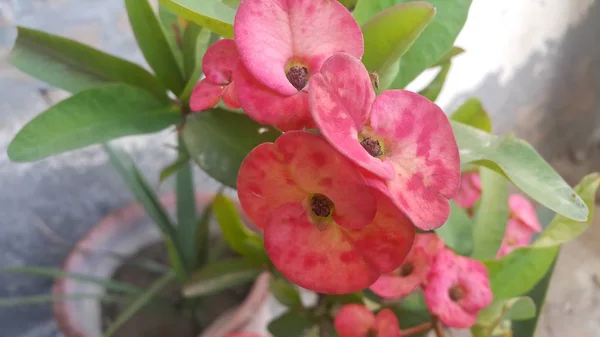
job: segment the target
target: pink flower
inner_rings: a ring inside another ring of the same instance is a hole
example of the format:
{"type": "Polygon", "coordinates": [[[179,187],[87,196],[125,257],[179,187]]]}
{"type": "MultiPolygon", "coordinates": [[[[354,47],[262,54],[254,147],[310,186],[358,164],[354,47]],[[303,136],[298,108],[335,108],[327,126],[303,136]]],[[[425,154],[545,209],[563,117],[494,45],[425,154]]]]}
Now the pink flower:
{"type": "Polygon", "coordinates": [[[342,307],[335,317],[334,324],[335,329],[340,337],[401,337],[400,328],[396,317],[390,309],[381,310],[376,316],[364,306],[357,304],[349,304],[342,307]]]}
{"type": "Polygon", "coordinates": [[[431,265],[434,261],[438,253],[444,250],[445,245],[441,239],[434,233],[424,233],[422,234],[416,234],[414,244],[406,259],[400,267],[393,272],[382,275],[370,288],[374,293],[383,298],[391,298],[391,299],[404,297],[426,284],[431,265]]]}
{"type": "Polygon", "coordinates": [[[213,44],[207,51],[202,61],[205,78],[200,81],[195,87],[190,99],[190,107],[192,111],[199,111],[209,109],[217,105],[222,98],[224,103],[229,107],[235,109],[240,108],[234,84],[232,81],[232,74],[237,64],[239,56],[233,39],[223,39],[213,44]]]}
{"type": "Polygon", "coordinates": [[[243,0],[239,6],[234,23],[235,40],[240,54],[241,62],[234,76],[241,105],[250,117],[263,124],[274,125],[283,130],[299,129],[314,126],[309,112],[306,89],[310,78],[319,71],[324,61],[337,52],[346,52],[358,58],[363,56],[363,37],[359,26],[345,7],[336,1],[326,0],[243,0]]]}
{"type": "Polygon", "coordinates": [[[498,253],[496,257],[501,257],[508,254],[519,247],[530,245],[535,232],[540,232],[542,229],[533,206],[525,197],[519,194],[512,194],[509,198],[510,217],[508,221],[504,238],[498,253]]]}
{"type": "Polygon", "coordinates": [[[478,172],[468,172],[462,174],[460,186],[458,191],[456,195],[453,200],[461,207],[465,209],[472,209],[480,198],[482,189],[480,176],[478,172]]]}
{"type": "Polygon", "coordinates": [[[424,290],[425,300],[430,312],[439,318],[441,322],[450,327],[461,328],[469,328],[475,324],[478,312],[489,305],[493,299],[489,283],[488,273],[485,267],[481,262],[461,256],[456,255],[450,250],[446,249],[439,254],[431,268],[428,278],[428,283],[424,290]]]}
{"type": "Polygon", "coordinates": [[[442,226],[449,214],[449,199],[455,195],[460,181],[460,165],[458,147],[449,121],[441,109],[424,97],[409,91],[399,90],[386,91],[376,98],[368,72],[359,60],[350,55],[341,53],[329,58],[321,69],[321,73],[313,76],[309,90],[309,99],[312,115],[321,132],[335,148],[367,172],[385,181],[396,205],[405,212],[418,228],[429,230],[442,226]]]}
{"type": "Polygon", "coordinates": [[[238,195],[242,206],[249,218],[258,226],[264,229],[265,248],[274,265],[291,281],[305,288],[322,293],[347,293],[361,290],[369,286],[382,274],[396,269],[406,257],[414,239],[414,228],[409,220],[396,208],[385,194],[378,189],[368,186],[357,168],[328,144],[322,136],[303,131],[291,131],[282,135],[273,143],[263,143],[250,152],[241,165],[238,177],[238,195]]]}

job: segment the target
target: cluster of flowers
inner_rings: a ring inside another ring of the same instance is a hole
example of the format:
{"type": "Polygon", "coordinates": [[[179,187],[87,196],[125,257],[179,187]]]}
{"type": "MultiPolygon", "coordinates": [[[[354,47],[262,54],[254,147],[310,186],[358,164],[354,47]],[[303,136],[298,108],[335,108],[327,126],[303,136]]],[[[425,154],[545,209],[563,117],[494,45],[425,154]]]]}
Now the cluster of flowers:
{"type": "Polygon", "coordinates": [[[261,144],[248,154],[240,168],[237,185],[240,202],[248,217],[264,231],[265,248],[274,265],[291,281],[305,288],[322,293],[349,293],[367,288],[382,275],[398,269],[409,253],[415,237],[415,227],[428,231],[442,226],[449,214],[449,199],[456,195],[460,182],[460,163],[458,149],[449,121],[441,109],[426,98],[406,90],[388,90],[376,96],[371,76],[360,60],[363,54],[364,42],[360,27],[346,8],[335,0],[242,0],[234,21],[235,40],[221,40],[209,48],[203,60],[204,79],[195,88],[190,104],[194,111],[209,109],[221,100],[231,108],[241,108],[256,121],[286,131],[273,143],[261,144]]]}

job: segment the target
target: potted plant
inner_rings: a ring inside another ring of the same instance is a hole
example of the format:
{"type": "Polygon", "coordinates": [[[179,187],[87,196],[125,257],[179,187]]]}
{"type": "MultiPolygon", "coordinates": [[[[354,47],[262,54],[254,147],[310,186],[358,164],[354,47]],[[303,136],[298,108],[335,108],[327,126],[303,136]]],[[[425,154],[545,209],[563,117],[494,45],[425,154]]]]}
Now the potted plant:
{"type": "MultiPolygon", "coordinates": [[[[448,117],[435,103],[454,57],[465,51],[452,45],[467,18],[470,0],[394,1],[390,2],[313,0],[161,1],[158,16],[146,0],[124,0],[135,37],[153,72],[68,39],[21,27],[10,61],[18,68],[74,95],[44,112],[22,128],[7,150],[14,162],[33,161],[100,142],[139,202],[105,218],[77,247],[61,271],[10,267],[6,271],[57,276],[55,313],[66,336],[153,335],[249,336],[251,332],[279,337],[302,336],[417,336],[432,332],[441,337],[450,329],[469,329],[473,337],[533,336],[559,246],[583,233],[590,223],[600,174],[589,175],[573,190],[527,143],[511,135],[494,135],[489,115],[477,99],[469,99],[448,117]],[[167,128],[176,129],[178,159],[161,173],[161,179],[175,174],[175,194],[158,198],[129,157],[105,143],[117,137],[158,131],[167,128]],[[237,190],[239,205],[221,191],[215,195],[197,195],[193,189],[192,162],[225,186],[237,190]],[[402,89],[429,67],[440,69],[431,83],[417,93],[402,89]],[[274,318],[265,304],[267,287],[285,312],[274,318]],[[315,301],[301,301],[300,292],[316,293],[315,301]],[[133,286],[127,274],[146,283],[133,286]],[[509,183],[522,193],[509,195],[509,183]],[[106,261],[106,251],[120,258],[106,261]],[[541,205],[537,214],[531,199],[541,205]]],[[[0,303],[17,304],[33,300],[25,298],[0,303]]]]}

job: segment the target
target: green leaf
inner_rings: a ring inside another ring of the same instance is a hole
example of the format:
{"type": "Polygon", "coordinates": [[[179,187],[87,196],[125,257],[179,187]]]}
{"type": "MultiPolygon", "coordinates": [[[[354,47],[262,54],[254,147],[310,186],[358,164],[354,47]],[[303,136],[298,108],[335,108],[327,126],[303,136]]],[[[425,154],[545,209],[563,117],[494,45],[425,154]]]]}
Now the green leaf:
{"type": "Polygon", "coordinates": [[[358,1],[359,0],[337,0],[343,5],[350,11],[354,10],[358,1]]]}
{"type": "Polygon", "coordinates": [[[106,86],[87,90],[74,95],[43,112],[23,127],[8,146],[8,156],[12,161],[19,162],[36,161],[49,156],[103,142],[116,138],[124,136],[149,133],[159,131],[176,123],[180,118],[166,100],[158,100],[147,91],[122,84],[112,84],[106,86]]]}
{"type": "Polygon", "coordinates": [[[479,312],[476,324],[472,329],[472,333],[474,337],[491,337],[495,328],[505,319],[526,319],[535,316],[536,308],[534,301],[528,297],[519,297],[506,300],[495,300],[490,306],[479,312]]]}
{"type": "Polygon", "coordinates": [[[536,315],[536,305],[533,299],[529,297],[521,297],[516,300],[512,305],[509,310],[507,314],[508,318],[514,321],[525,320],[530,319],[536,315]]]}
{"type": "Polygon", "coordinates": [[[263,243],[262,238],[248,229],[240,217],[235,205],[232,201],[222,195],[217,195],[213,203],[212,210],[217,220],[224,238],[232,249],[241,255],[258,262],[264,262],[268,261],[263,243]]]}
{"type": "Polygon", "coordinates": [[[366,67],[371,72],[376,72],[381,76],[387,75],[391,67],[398,62],[400,58],[410,47],[431,21],[435,15],[435,9],[427,3],[423,2],[411,2],[393,7],[376,15],[362,26],[364,38],[365,50],[362,60],[366,67]]]}
{"type": "Polygon", "coordinates": [[[477,128],[488,133],[492,133],[492,123],[490,117],[484,108],[480,100],[476,98],[469,98],[466,102],[461,105],[450,117],[451,120],[477,128]]]}
{"type": "Polygon", "coordinates": [[[466,211],[457,205],[455,202],[451,201],[450,204],[451,210],[448,219],[444,225],[436,230],[436,232],[444,241],[446,245],[461,255],[469,257],[473,249],[473,221],[466,211]]]}
{"type": "Polygon", "coordinates": [[[174,174],[175,174],[180,170],[187,166],[191,158],[190,159],[189,154],[187,158],[179,156],[178,157],[174,162],[170,164],[161,171],[159,175],[159,182],[161,183],[174,174]]]}
{"type": "Polygon", "coordinates": [[[462,47],[453,46],[450,51],[445,54],[437,63],[432,66],[433,67],[441,66],[447,63],[452,61],[453,58],[465,52],[465,51],[462,47]]]}
{"type": "Polygon", "coordinates": [[[207,29],[203,29],[197,40],[197,44],[195,52],[197,56],[197,62],[194,70],[190,74],[185,88],[183,92],[180,96],[180,99],[185,102],[188,102],[193,90],[200,79],[203,73],[202,64],[202,60],[207,50],[214,42],[218,41],[219,37],[216,33],[212,33],[207,29]],[[208,36],[208,41],[205,46],[203,44],[207,34],[208,36]]]}
{"type": "Polygon", "coordinates": [[[357,293],[341,294],[327,295],[326,300],[330,305],[339,304],[359,304],[364,305],[364,294],[361,292],[355,292],[357,293]]]}
{"type": "Polygon", "coordinates": [[[178,95],[184,90],[185,82],[176,59],[170,46],[164,31],[148,0],[125,0],[125,4],[131,26],[137,42],[146,60],[164,85],[178,95]]]}
{"type": "Polygon", "coordinates": [[[0,273],[19,274],[23,274],[33,276],[55,278],[55,279],[68,278],[83,282],[93,283],[109,290],[122,293],[137,295],[144,292],[144,289],[139,288],[129,284],[107,279],[76,273],[69,273],[59,269],[38,267],[30,267],[12,266],[0,269],[0,273]]]}
{"type": "Polygon", "coordinates": [[[73,294],[61,295],[47,294],[45,295],[38,295],[19,297],[4,298],[0,299],[0,308],[40,304],[64,301],[92,300],[99,301],[105,303],[121,303],[127,300],[120,296],[115,296],[92,294],[73,294]]]}
{"type": "Polygon", "coordinates": [[[200,219],[197,224],[197,228],[195,234],[196,249],[195,256],[195,268],[203,267],[206,262],[210,260],[212,254],[218,258],[226,249],[227,247],[224,240],[220,239],[215,242],[210,242],[210,221],[212,217],[212,209],[210,205],[207,205],[203,211],[200,219]]]}
{"type": "Polygon", "coordinates": [[[428,98],[429,100],[434,101],[436,100],[440,93],[446,80],[449,71],[451,66],[451,62],[446,62],[448,63],[443,64],[435,78],[423,89],[418,93],[421,95],[428,98]]]}
{"type": "Polygon", "coordinates": [[[160,97],[166,97],[165,89],[156,77],[138,65],[100,51],[75,41],[44,32],[18,26],[18,36],[9,58],[10,63],[22,71],[55,87],[63,89],[72,93],[76,93],[110,83],[120,82],[144,89],[160,97]]]}
{"type": "MultiPolygon", "coordinates": [[[[394,88],[403,88],[425,70],[435,64],[447,54],[451,49],[453,44],[466,21],[468,13],[472,0],[428,0],[427,2],[436,7],[436,15],[434,19],[427,27],[407,52],[402,57],[398,74],[391,87],[394,88]]],[[[380,2],[404,3],[411,0],[380,0],[380,2]]]]}
{"type": "Polygon", "coordinates": [[[255,264],[243,259],[230,259],[215,262],[207,265],[195,274],[191,276],[190,280],[183,285],[182,292],[185,297],[192,297],[204,296],[217,293],[226,289],[232,287],[252,282],[262,271],[260,267],[255,264]]]}
{"type": "MultiPolygon", "coordinates": [[[[177,173],[175,190],[176,194],[176,203],[177,225],[176,235],[177,245],[180,247],[185,268],[188,273],[194,271],[197,248],[196,250],[196,243],[197,217],[193,173],[191,163],[189,160],[177,173]]],[[[179,159],[190,158],[180,135],[178,139],[179,159]]]]}
{"type": "Polygon", "coordinates": [[[219,0],[204,0],[200,1],[194,0],[160,0],[160,3],[171,9],[172,11],[185,18],[211,30],[212,31],[226,38],[233,38],[233,21],[235,14],[235,9],[225,4],[219,0]]]}
{"type": "Polygon", "coordinates": [[[169,44],[172,53],[176,59],[180,70],[183,70],[183,64],[182,43],[183,33],[185,29],[181,26],[177,15],[163,5],[159,5],[158,13],[159,19],[165,33],[165,36],[169,44]]]}
{"type": "Polygon", "coordinates": [[[522,191],[543,205],[566,217],[580,221],[586,221],[589,211],[585,204],[575,192],[533,148],[527,143],[510,135],[500,137],[457,122],[452,122],[453,129],[460,149],[461,164],[473,163],[485,166],[505,175],[509,179],[522,191]]]}
{"type": "Polygon", "coordinates": [[[482,194],[475,216],[475,221],[473,227],[473,232],[474,244],[472,257],[478,259],[494,258],[499,250],[504,236],[507,222],[509,217],[508,196],[508,185],[506,179],[501,175],[483,166],[480,170],[482,185],[482,194]]]}
{"type": "Polygon", "coordinates": [[[200,26],[192,22],[190,22],[184,33],[183,40],[183,51],[184,73],[186,77],[186,81],[190,79],[189,76],[192,76],[197,66],[201,66],[203,56],[207,49],[211,34],[210,30],[204,29],[200,26]]]}
{"type": "Polygon", "coordinates": [[[270,322],[268,326],[268,331],[275,337],[304,337],[305,332],[317,323],[306,311],[294,311],[290,310],[270,322]]]}
{"type": "Polygon", "coordinates": [[[174,280],[174,273],[169,273],[154,282],[151,287],[132,302],[114,321],[105,331],[102,336],[105,337],[109,337],[113,335],[128,321],[162,291],[166,286],[174,280]]]}
{"type": "Polygon", "coordinates": [[[413,312],[426,312],[428,311],[423,292],[414,292],[404,298],[401,303],[401,307],[406,310],[413,312]]]}
{"type": "Polygon", "coordinates": [[[261,143],[274,141],[281,133],[276,129],[258,124],[245,115],[217,108],[190,116],[186,122],[183,131],[184,141],[192,157],[201,168],[214,178],[228,186],[235,188],[239,167],[242,161],[251,150],[261,143]]]}
{"type": "Polygon", "coordinates": [[[291,284],[283,278],[279,277],[278,278],[272,277],[270,283],[270,291],[279,302],[289,308],[294,309],[298,309],[302,308],[302,304],[300,296],[296,288],[291,284]]]}

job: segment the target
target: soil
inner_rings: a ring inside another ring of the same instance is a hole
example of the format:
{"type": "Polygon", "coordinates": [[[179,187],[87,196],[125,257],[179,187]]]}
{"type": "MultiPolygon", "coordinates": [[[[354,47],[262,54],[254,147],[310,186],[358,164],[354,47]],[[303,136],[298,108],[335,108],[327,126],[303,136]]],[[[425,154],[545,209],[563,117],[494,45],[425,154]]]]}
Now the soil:
{"type": "MultiPolygon", "coordinates": [[[[202,297],[200,308],[195,316],[189,309],[183,308],[183,299],[179,291],[178,282],[174,281],[160,293],[160,300],[147,306],[141,310],[121,327],[114,335],[114,337],[195,337],[218,317],[222,314],[240,304],[250,291],[250,285],[233,288],[215,295],[202,297]]],[[[166,250],[162,244],[154,244],[142,250],[116,270],[112,279],[130,284],[146,289],[162,276],[155,271],[150,270],[141,266],[135,261],[148,260],[164,265],[168,265],[166,250]]],[[[103,329],[107,328],[127,307],[131,301],[102,303],[103,329]]]]}

